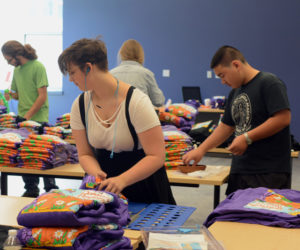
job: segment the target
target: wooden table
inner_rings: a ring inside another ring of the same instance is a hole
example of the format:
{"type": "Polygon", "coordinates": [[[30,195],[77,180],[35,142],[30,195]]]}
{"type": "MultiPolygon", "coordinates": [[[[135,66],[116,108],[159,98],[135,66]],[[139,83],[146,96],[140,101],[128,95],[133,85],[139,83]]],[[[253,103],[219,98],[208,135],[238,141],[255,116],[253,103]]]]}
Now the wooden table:
{"type": "MultiPolygon", "coordinates": [[[[28,176],[33,175],[37,175],[41,177],[48,177],[70,179],[80,179],[80,180],[84,177],[85,173],[80,164],[67,164],[62,166],[51,169],[45,170],[37,170],[20,168],[12,167],[0,167],[1,177],[1,195],[7,195],[8,175],[22,176],[26,175],[28,176]]],[[[187,175],[176,175],[174,170],[167,170],[168,177],[171,185],[190,186],[199,186],[199,184],[214,185],[214,208],[219,204],[220,198],[220,186],[224,184],[227,180],[229,175],[230,167],[226,167],[224,170],[216,175],[213,175],[202,178],[195,177],[191,177],[187,175]]]]}
{"type": "MultiPolygon", "coordinates": [[[[17,221],[17,217],[21,209],[23,209],[27,204],[31,203],[34,199],[35,198],[20,197],[8,196],[4,195],[0,195],[0,225],[3,226],[7,226],[17,228],[21,228],[24,226],[20,226],[17,221]]],[[[141,232],[135,230],[125,229],[124,236],[128,237],[131,241],[131,243],[133,247],[133,249],[137,249],[142,240],[141,232]]]]}
{"type": "Polygon", "coordinates": [[[228,222],[218,221],[209,227],[209,230],[218,241],[223,245],[226,250],[294,250],[300,250],[300,229],[291,229],[265,226],[256,224],[252,224],[233,222],[228,222]]]}
{"type": "Polygon", "coordinates": [[[213,204],[214,208],[219,204],[220,200],[220,186],[227,182],[228,176],[229,178],[230,167],[228,166],[224,168],[221,171],[215,175],[211,175],[204,177],[201,178],[197,177],[193,177],[186,175],[180,175],[176,174],[177,170],[167,170],[168,179],[171,184],[175,183],[178,184],[194,184],[201,185],[199,184],[213,185],[214,187],[214,197],[213,204]]]}
{"type": "Polygon", "coordinates": [[[17,216],[21,209],[23,209],[27,204],[31,203],[34,199],[35,198],[22,197],[8,196],[4,195],[0,195],[0,205],[1,203],[0,210],[0,225],[3,226],[8,226],[18,228],[23,228],[17,222],[17,216]]]}
{"type": "Polygon", "coordinates": [[[80,165],[81,164],[65,164],[65,165],[51,169],[45,170],[41,170],[29,169],[14,167],[0,167],[1,177],[1,195],[7,195],[7,180],[8,175],[23,176],[37,175],[41,177],[51,177],[55,178],[74,179],[81,179],[83,178],[85,173],[84,172],[80,165]]]}
{"type": "Polygon", "coordinates": [[[225,111],[224,109],[210,108],[200,108],[202,107],[198,108],[198,112],[207,113],[217,113],[221,114],[225,112],[225,111]]]}
{"type": "Polygon", "coordinates": [[[213,124],[218,124],[220,117],[220,115],[224,113],[224,110],[220,109],[204,108],[198,108],[198,112],[196,116],[195,123],[198,123],[207,121],[212,120],[213,122],[213,124]]]}
{"type": "MultiPolygon", "coordinates": [[[[219,156],[223,157],[221,156],[226,156],[231,157],[232,155],[232,154],[228,149],[224,148],[214,148],[210,150],[209,150],[206,155],[207,156],[219,156]]],[[[291,151],[291,157],[294,158],[298,158],[299,156],[299,151],[291,151]]]]}

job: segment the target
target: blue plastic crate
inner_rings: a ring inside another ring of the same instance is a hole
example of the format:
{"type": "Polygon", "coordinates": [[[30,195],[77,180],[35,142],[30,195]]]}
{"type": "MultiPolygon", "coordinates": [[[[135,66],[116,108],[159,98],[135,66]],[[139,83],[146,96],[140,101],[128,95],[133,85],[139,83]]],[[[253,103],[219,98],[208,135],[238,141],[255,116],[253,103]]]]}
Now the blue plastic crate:
{"type": "Polygon", "coordinates": [[[181,206],[161,204],[157,203],[153,203],[146,207],[139,215],[137,219],[136,219],[128,225],[128,228],[135,230],[139,230],[145,227],[158,227],[156,228],[175,226],[182,226],[185,222],[195,210],[197,208],[191,207],[181,206]]]}

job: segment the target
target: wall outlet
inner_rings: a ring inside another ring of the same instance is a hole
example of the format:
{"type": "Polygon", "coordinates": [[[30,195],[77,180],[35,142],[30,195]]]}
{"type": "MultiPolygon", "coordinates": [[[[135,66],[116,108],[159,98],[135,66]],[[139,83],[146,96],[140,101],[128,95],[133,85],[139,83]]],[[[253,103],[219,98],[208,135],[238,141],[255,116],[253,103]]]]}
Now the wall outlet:
{"type": "Polygon", "coordinates": [[[208,78],[212,78],[212,71],[208,70],[206,73],[207,77],[208,78]]]}
{"type": "Polygon", "coordinates": [[[162,74],[163,77],[170,77],[170,70],[168,69],[163,69],[162,74]]]}

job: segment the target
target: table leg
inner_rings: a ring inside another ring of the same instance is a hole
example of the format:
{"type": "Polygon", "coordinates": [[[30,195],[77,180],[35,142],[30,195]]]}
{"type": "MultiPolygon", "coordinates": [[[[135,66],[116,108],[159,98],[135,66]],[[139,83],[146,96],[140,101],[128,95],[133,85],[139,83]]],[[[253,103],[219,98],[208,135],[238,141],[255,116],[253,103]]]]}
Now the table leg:
{"type": "Polygon", "coordinates": [[[1,195],[7,195],[7,182],[8,176],[7,174],[2,172],[1,175],[1,195]]]}
{"type": "Polygon", "coordinates": [[[218,205],[220,201],[220,186],[215,185],[214,188],[214,207],[215,209],[218,205]]]}

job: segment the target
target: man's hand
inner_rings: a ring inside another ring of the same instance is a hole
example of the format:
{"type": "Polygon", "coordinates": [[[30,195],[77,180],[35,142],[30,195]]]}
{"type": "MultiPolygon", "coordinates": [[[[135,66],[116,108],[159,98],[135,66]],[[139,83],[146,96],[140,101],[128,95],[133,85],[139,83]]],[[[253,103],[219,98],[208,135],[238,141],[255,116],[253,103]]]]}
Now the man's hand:
{"type": "Polygon", "coordinates": [[[233,155],[241,155],[245,152],[248,147],[248,145],[246,141],[246,139],[244,135],[240,135],[233,140],[231,144],[227,149],[232,152],[233,155]]]}
{"type": "Polygon", "coordinates": [[[182,158],[184,165],[190,165],[190,162],[193,160],[194,161],[192,165],[194,166],[198,164],[197,163],[203,158],[204,153],[198,149],[195,149],[185,154],[182,158]]]}

